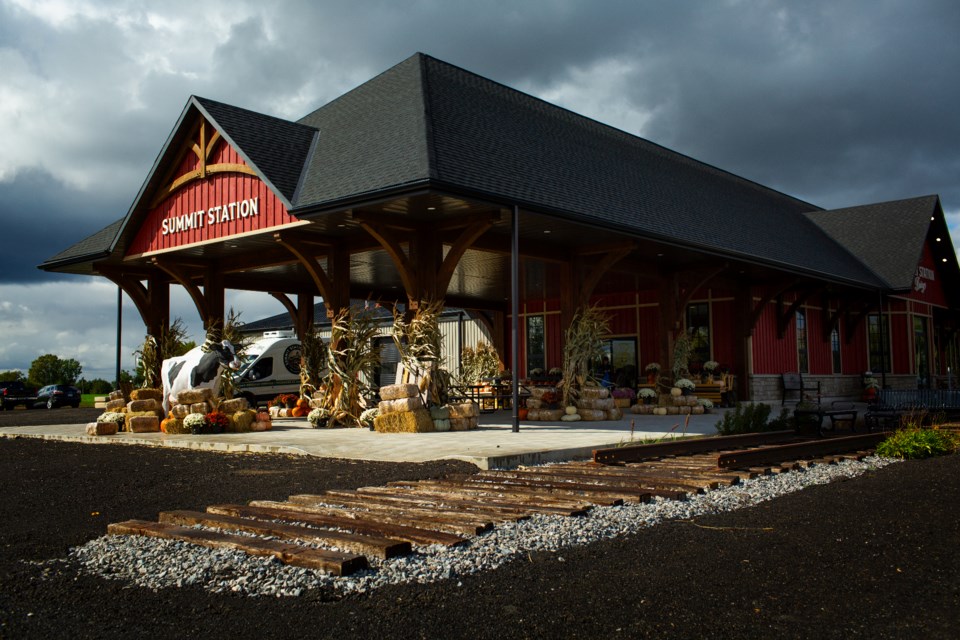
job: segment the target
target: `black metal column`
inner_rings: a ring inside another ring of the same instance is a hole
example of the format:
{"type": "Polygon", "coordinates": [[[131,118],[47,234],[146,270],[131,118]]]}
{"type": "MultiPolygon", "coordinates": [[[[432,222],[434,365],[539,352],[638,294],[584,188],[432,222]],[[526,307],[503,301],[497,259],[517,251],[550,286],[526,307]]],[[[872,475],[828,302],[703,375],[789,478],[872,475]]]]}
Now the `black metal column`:
{"type": "Polygon", "coordinates": [[[512,377],[512,432],[519,432],[519,305],[519,207],[514,204],[512,218],[511,274],[511,307],[512,319],[511,323],[512,377]]]}

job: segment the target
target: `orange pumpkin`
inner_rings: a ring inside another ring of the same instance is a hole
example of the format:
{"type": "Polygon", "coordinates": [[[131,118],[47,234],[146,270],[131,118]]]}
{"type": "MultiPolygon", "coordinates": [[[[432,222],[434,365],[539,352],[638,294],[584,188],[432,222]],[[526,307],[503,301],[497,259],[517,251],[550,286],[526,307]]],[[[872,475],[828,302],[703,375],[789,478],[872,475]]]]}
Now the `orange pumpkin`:
{"type": "Polygon", "coordinates": [[[175,419],[171,416],[166,419],[162,420],[160,424],[160,428],[161,432],[165,433],[169,432],[167,430],[167,426],[169,422],[175,421],[175,419]]]}
{"type": "Polygon", "coordinates": [[[526,420],[527,418],[528,413],[528,409],[526,408],[519,408],[518,411],[518,418],[521,420],[526,420]]]}
{"type": "Polygon", "coordinates": [[[299,405],[289,411],[292,417],[304,417],[308,415],[310,410],[308,406],[303,406],[299,405]]]}

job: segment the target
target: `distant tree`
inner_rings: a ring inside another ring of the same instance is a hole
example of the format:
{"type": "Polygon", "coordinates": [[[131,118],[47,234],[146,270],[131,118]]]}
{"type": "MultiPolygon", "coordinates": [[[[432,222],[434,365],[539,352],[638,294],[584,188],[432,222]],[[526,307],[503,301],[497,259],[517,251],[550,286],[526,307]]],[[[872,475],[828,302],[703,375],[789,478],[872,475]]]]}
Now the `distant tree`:
{"type": "Polygon", "coordinates": [[[18,370],[9,370],[7,371],[0,372],[0,381],[25,381],[26,379],[22,371],[18,370]]]}
{"type": "Polygon", "coordinates": [[[84,392],[99,395],[105,395],[114,390],[114,386],[108,381],[101,378],[95,378],[87,383],[87,387],[84,392]]]}
{"type": "Polygon", "coordinates": [[[79,377],[82,371],[80,363],[74,359],[61,359],[57,356],[52,354],[46,354],[40,356],[31,363],[28,375],[29,380],[38,386],[43,386],[53,384],[73,384],[79,377]]]}

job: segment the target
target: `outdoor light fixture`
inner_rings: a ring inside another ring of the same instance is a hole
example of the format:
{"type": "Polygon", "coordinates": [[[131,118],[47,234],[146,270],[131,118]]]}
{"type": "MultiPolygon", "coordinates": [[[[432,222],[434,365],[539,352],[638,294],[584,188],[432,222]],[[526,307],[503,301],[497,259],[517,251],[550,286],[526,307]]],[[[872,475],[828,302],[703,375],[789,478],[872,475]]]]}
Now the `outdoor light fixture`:
{"type": "Polygon", "coordinates": [[[428,207],[427,208],[428,211],[432,211],[436,210],[436,207],[432,206],[428,207]]]}
{"type": "Polygon", "coordinates": [[[544,234],[550,234],[551,232],[552,231],[548,229],[543,231],[544,234]]]}

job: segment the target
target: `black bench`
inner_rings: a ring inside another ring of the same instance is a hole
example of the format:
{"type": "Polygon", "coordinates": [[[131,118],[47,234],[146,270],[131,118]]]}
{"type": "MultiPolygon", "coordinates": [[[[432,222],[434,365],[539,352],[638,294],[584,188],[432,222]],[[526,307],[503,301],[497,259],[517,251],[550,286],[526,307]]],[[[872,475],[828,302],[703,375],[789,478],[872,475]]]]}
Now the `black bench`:
{"type": "Polygon", "coordinates": [[[823,424],[825,417],[830,419],[830,431],[835,431],[838,423],[848,423],[851,431],[855,433],[858,413],[851,402],[834,401],[828,409],[818,405],[810,408],[800,407],[794,410],[795,429],[799,432],[804,424],[816,422],[817,433],[821,436],[825,435],[823,424]]]}
{"type": "Polygon", "coordinates": [[[785,404],[788,399],[799,403],[805,399],[804,395],[806,391],[816,391],[816,397],[818,405],[821,393],[820,381],[811,382],[804,379],[801,373],[797,372],[787,372],[781,374],[783,390],[781,407],[785,404]],[[791,395],[796,394],[796,399],[788,398],[788,394],[791,395]]]}

